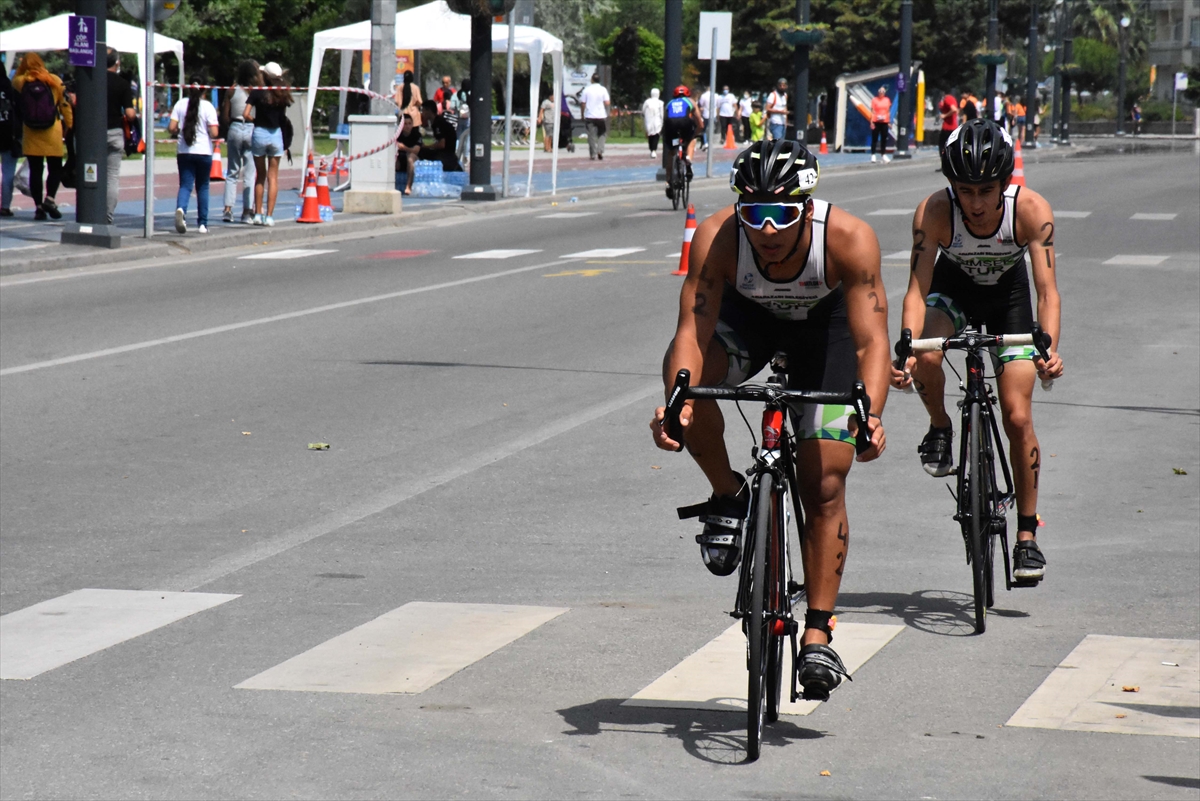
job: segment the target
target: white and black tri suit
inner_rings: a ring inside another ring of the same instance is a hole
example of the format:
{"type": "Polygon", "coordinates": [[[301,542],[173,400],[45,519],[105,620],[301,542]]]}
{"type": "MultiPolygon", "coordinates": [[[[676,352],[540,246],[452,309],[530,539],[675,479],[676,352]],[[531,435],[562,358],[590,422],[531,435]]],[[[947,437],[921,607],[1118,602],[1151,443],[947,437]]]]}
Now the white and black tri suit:
{"type": "Polygon", "coordinates": [[[969,324],[977,328],[984,326],[989,334],[1030,333],[1033,322],[1027,263],[1028,243],[1022,244],[1016,241],[1016,205],[1020,187],[1012,184],[1003,192],[1003,212],[996,230],[985,236],[976,236],[968,228],[951,188],[946,190],[951,205],[951,240],[948,246],[940,246],[926,305],[944,312],[950,317],[957,334],[969,324]]]}
{"type": "MultiPolygon", "coordinates": [[[[803,265],[797,274],[782,281],[769,278],[759,264],[758,257],[738,222],[737,272],[734,285],[725,285],[715,336],[729,355],[729,368],[724,383],[731,386],[741,383],[758,373],[778,350],[788,353],[789,387],[793,389],[850,392],[857,377],[857,355],[849,327],[843,286],[830,286],[826,272],[826,233],[831,204],[814,198],[811,240],[803,265]]],[[[799,437],[853,441],[846,424],[851,407],[811,405],[807,416],[795,422],[799,437]]]]}

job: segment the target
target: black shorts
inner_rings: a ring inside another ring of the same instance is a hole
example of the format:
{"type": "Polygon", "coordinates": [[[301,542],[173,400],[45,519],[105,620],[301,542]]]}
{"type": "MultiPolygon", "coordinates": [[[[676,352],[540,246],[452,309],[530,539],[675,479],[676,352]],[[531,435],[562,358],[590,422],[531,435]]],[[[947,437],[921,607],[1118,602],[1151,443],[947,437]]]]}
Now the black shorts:
{"type": "Polygon", "coordinates": [[[663,136],[666,147],[670,152],[674,152],[673,139],[681,139],[684,147],[696,136],[696,127],[694,121],[690,117],[682,119],[665,119],[663,129],[663,136]]]}
{"type": "MultiPolygon", "coordinates": [[[[857,352],[849,329],[843,292],[839,288],[812,307],[806,320],[798,321],[781,319],[739,294],[733,286],[726,284],[714,337],[727,353],[729,365],[723,384],[733,386],[745,382],[764,368],[777,351],[788,354],[788,386],[792,389],[850,393],[857,378],[857,352]]],[[[852,406],[807,404],[801,413],[793,416],[793,428],[800,439],[828,439],[852,443],[847,421],[853,413],[852,406]]]]}
{"type": "MultiPolygon", "coordinates": [[[[976,283],[953,262],[943,255],[939,255],[926,301],[926,307],[936,309],[947,315],[958,334],[968,325],[991,334],[1018,334],[1031,332],[1033,323],[1031,299],[1027,269],[1024,264],[1011,268],[996,285],[981,285],[976,283]]],[[[1027,346],[1004,347],[997,356],[1001,362],[1033,358],[1034,348],[1027,346]]]]}

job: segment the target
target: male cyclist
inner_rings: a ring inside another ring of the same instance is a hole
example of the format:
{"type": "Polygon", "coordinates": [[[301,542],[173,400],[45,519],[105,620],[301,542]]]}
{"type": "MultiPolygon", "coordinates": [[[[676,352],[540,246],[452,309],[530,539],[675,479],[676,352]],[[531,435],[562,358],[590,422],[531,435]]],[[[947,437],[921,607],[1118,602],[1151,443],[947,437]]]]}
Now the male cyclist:
{"type": "Polygon", "coordinates": [[[691,100],[689,87],[681,85],[674,90],[673,97],[665,106],[663,131],[664,137],[665,170],[667,177],[666,196],[673,199],[674,189],[671,183],[674,156],[676,151],[674,139],[682,139],[685,148],[687,176],[690,181],[692,177],[692,159],[694,154],[696,133],[704,127],[697,105],[691,100]]]}
{"type": "MultiPolygon", "coordinates": [[[[1035,191],[1010,184],[1014,166],[1013,142],[996,122],[980,118],[967,121],[948,137],[942,155],[942,169],[951,186],[930,196],[919,204],[913,219],[912,275],[903,306],[902,327],[911,329],[914,337],[945,337],[960,333],[967,325],[984,326],[989,334],[1030,333],[1033,323],[1027,262],[1031,264],[1037,296],[1037,319],[1051,338],[1050,360],[1043,362],[1032,347],[1005,347],[993,356],[1004,428],[1009,441],[1018,515],[1018,540],[1014,548],[1013,577],[1034,585],[1044,577],[1046,561],[1036,542],[1038,488],[1042,453],[1032,425],[1031,406],[1035,378],[1051,379],[1062,375],[1063,363],[1057,352],[1060,332],[1060,300],[1056,284],[1053,213],[1047,201],[1035,191]]],[[[946,476],[953,468],[953,424],[945,409],[942,353],[926,353],[909,359],[902,369],[892,369],[893,381],[900,388],[913,382],[930,416],[931,426],[918,449],[924,469],[933,476],[946,476]]]]}
{"type": "MultiPolygon", "coordinates": [[[[669,393],[678,369],[688,368],[698,384],[735,386],[757,373],[779,349],[788,353],[789,388],[849,392],[856,380],[863,380],[874,405],[869,422],[872,446],[857,459],[870,462],[884,452],[885,436],[879,415],[887,399],[889,376],[886,296],[880,275],[880,250],[875,234],[864,221],[811,196],[818,183],[818,160],[794,139],[756,142],[737,156],[730,180],[738,201],[707,218],[696,230],[681,296],[676,335],[664,358],[664,379],[669,393]]],[[[832,617],[847,552],[849,529],[844,501],[846,477],[854,458],[851,407],[810,405],[795,420],[799,492],[806,520],[802,551],[808,602],[798,672],[808,697],[820,697],[840,685],[845,667],[830,646],[832,617]]],[[[687,447],[713,488],[701,519],[705,526],[698,538],[704,562],[713,574],[728,575],[739,565],[741,524],[747,513],[749,489],[729,464],[721,412],[715,401],[687,401],[680,414],[687,447]]],[[[659,406],[650,425],[656,446],[671,451],[680,446],[663,431],[664,408],[659,406]]]]}

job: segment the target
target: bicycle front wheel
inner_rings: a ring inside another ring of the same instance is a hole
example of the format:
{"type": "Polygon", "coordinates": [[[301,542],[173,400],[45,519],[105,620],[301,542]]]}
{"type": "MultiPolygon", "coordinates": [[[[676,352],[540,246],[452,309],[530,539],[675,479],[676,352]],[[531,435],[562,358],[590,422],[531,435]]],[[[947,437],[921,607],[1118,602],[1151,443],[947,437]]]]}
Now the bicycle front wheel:
{"type": "Polygon", "coordinates": [[[765,614],[767,575],[767,558],[773,514],[772,502],[774,479],[770,473],[763,473],[760,478],[753,522],[754,544],[751,566],[751,601],[748,613],[749,658],[748,663],[748,694],[747,761],[754,761],[760,756],[761,736],[765,717],[768,653],[768,621],[765,614]]]}
{"type": "Polygon", "coordinates": [[[968,467],[969,473],[967,507],[969,515],[969,543],[973,577],[975,628],[977,635],[986,631],[986,613],[988,605],[988,578],[990,558],[988,543],[990,539],[990,510],[986,509],[985,499],[988,480],[985,473],[983,440],[985,433],[982,428],[979,404],[972,403],[969,413],[968,467]]]}
{"type": "Polygon", "coordinates": [[[786,553],[787,524],[786,505],[786,485],[776,487],[772,501],[772,514],[771,537],[768,547],[770,558],[767,568],[766,605],[772,615],[768,622],[767,647],[765,722],[770,723],[778,722],[781,703],[784,672],[784,646],[787,635],[775,629],[782,620],[782,615],[791,609],[788,594],[788,576],[786,553]]]}

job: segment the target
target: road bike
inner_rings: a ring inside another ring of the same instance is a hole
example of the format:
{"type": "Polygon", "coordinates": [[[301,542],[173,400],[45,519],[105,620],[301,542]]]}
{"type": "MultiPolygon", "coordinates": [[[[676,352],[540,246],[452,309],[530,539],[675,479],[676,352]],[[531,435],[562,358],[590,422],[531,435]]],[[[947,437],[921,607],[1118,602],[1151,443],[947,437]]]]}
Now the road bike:
{"type": "MultiPolygon", "coordinates": [[[[1007,535],[1007,512],[1015,506],[1015,494],[1010,470],[1003,448],[998,446],[1000,434],[995,412],[996,398],[985,374],[984,351],[1014,346],[1034,346],[1043,360],[1049,360],[1050,337],[1035,323],[1031,334],[983,334],[970,326],[956,336],[912,340],[911,329],[904,329],[895,347],[897,369],[902,369],[909,356],[916,353],[962,350],[966,357],[966,381],[959,375],[960,389],[965,395],[957,404],[961,411],[960,450],[955,489],[950,490],[956,502],[955,520],[960,524],[966,550],[967,563],[972,566],[975,630],[979,634],[986,632],[986,611],[994,605],[994,556],[997,539],[1004,557],[1006,590],[1038,584],[1012,578],[1007,535]],[[997,483],[996,464],[997,455],[1004,484],[1003,492],[997,483]]],[[[1049,382],[1043,381],[1043,388],[1049,388],[1049,382]]]]}
{"type": "MultiPolygon", "coordinates": [[[[790,699],[826,700],[824,696],[807,696],[798,687],[796,667],[799,661],[798,635],[802,630],[792,611],[805,597],[804,581],[795,581],[791,563],[788,530],[792,519],[799,538],[803,539],[804,526],[797,479],[795,441],[787,421],[797,413],[797,405],[812,403],[851,405],[858,424],[855,447],[860,454],[870,446],[867,422],[871,403],[862,382],[856,382],[850,393],[786,389],[786,353],[777,353],[771,361],[772,373],[764,384],[743,384],[737,387],[690,387],[690,371],[679,370],[666,407],[663,426],[671,440],[683,442],[678,413],[687,399],[729,400],[739,402],[764,402],[760,437],[751,451],[754,464],[748,469],[750,506],[742,527],[742,558],[735,604],[730,616],[740,621],[748,642],[748,684],[747,761],[759,758],[763,725],[778,720],[782,694],[784,639],[790,640],[793,669],[790,684],[790,699]]],[[[679,509],[680,519],[694,516],[695,506],[679,509]]]]}
{"type": "Polygon", "coordinates": [[[688,165],[686,159],[686,141],[680,137],[671,139],[671,145],[674,149],[671,172],[669,179],[672,190],[672,201],[674,210],[678,210],[681,206],[686,210],[689,200],[691,178],[688,173],[688,165]]]}

